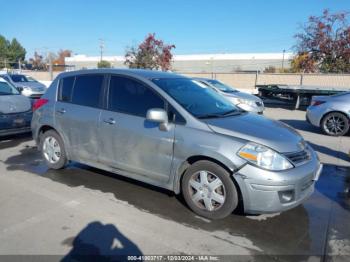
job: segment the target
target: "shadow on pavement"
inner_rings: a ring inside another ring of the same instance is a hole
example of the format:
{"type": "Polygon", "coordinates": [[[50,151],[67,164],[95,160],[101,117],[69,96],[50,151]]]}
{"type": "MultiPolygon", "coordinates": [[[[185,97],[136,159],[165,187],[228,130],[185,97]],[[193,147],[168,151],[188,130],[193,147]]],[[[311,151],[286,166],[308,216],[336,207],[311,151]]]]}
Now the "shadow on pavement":
{"type": "MultiPolygon", "coordinates": [[[[315,150],[319,152],[336,158],[346,161],[350,161],[350,157],[346,153],[339,151],[331,149],[331,148],[316,144],[312,143],[309,141],[308,140],[308,144],[315,150]]],[[[350,148],[349,149],[350,151],[350,148]]]]}
{"type": "Polygon", "coordinates": [[[325,169],[326,167],[328,172],[322,172],[322,178],[316,184],[316,189],[335,203],[339,204],[344,210],[350,211],[350,168],[342,167],[338,167],[327,165],[324,166],[325,169]]]}
{"type": "Polygon", "coordinates": [[[68,244],[72,245],[72,249],[62,260],[63,262],[74,261],[126,261],[128,255],[139,256],[143,254],[136,244],[131,241],[118,230],[114,225],[110,224],[103,225],[101,222],[95,221],[89,224],[74,238],[69,238],[62,242],[66,245],[68,244]]]}
{"type": "Polygon", "coordinates": [[[321,133],[320,129],[310,124],[305,120],[301,120],[283,119],[278,120],[281,121],[291,126],[296,129],[303,131],[311,132],[314,133],[321,134],[321,133]]]}
{"type": "Polygon", "coordinates": [[[28,142],[28,141],[32,140],[32,134],[30,133],[27,133],[23,134],[7,136],[0,137],[0,150],[10,148],[15,147],[19,145],[24,142],[28,142]]]}

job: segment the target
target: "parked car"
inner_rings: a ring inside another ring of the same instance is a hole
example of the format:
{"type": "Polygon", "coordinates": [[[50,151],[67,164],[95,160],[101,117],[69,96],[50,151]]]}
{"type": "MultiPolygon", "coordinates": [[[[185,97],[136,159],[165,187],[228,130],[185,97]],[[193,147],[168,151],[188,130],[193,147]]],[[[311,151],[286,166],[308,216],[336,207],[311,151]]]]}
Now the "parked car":
{"type": "Polygon", "coordinates": [[[31,103],[30,99],[24,96],[20,95],[17,89],[0,76],[0,136],[10,135],[29,132],[31,131],[30,124],[32,118],[32,114],[31,103]]]}
{"type": "Polygon", "coordinates": [[[3,74],[1,76],[16,87],[18,91],[20,91],[22,95],[32,98],[40,98],[46,91],[46,86],[33,78],[32,77],[21,74],[3,74]]]}
{"type": "Polygon", "coordinates": [[[241,92],[219,81],[214,79],[200,78],[193,78],[196,80],[212,88],[217,92],[224,96],[235,105],[243,110],[260,114],[263,114],[264,108],[264,104],[262,100],[256,96],[247,93],[241,92]]]}
{"type": "Polygon", "coordinates": [[[75,161],[106,170],[170,190],[178,194],[182,193],[189,207],[199,215],[212,219],[227,217],[242,200],[245,213],[263,213],[278,212],[292,208],[300,204],[312,194],[315,182],[320,174],[322,167],[315,152],[296,131],[280,122],[239,110],[227,100],[212,89],[184,76],[162,72],[145,70],[97,69],[61,73],[53,82],[44,96],[33,105],[34,111],[32,123],[33,136],[49,168],[58,169],[65,167],[68,161],[75,161]]]}
{"type": "Polygon", "coordinates": [[[326,134],[332,136],[343,136],[349,132],[350,114],[350,92],[345,92],[330,96],[316,96],[312,97],[311,105],[307,109],[306,118],[308,122],[315,126],[320,128],[326,134]]]}

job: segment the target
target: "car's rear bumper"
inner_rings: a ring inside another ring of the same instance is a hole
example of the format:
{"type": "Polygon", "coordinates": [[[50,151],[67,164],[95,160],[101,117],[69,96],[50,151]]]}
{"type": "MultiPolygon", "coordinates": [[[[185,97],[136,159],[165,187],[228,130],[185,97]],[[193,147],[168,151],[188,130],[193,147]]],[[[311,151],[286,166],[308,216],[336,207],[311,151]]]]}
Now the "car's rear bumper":
{"type": "Polygon", "coordinates": [[[26,126],[28,127],[16,128],[12,129],[8,129],[0,130],[0,137],[2,136],[6,136],[19,134],[30,133],[31,131],[31,130],[30,126],[26,126]]]}
{"type": "Polygon", "coordinates": [[[29,111],[28,112],[18,113],[8,114],[4,114],[0,115],[0,136],[4,136],[18,134],[24,133],[31,132],[31,128],[30,127],[32,117],[32,113],[33,112],[29,111]]]}
{"type": "Polygon", "coordinates": [[[320,124],[322,116],[325,114],[323,111],[318,108],[316,108],[312,106],[311,106],[307,108],[306,115],[306,121],[312,125],[318,127],[320,127],[320,124]]]}
{"type": "Polygon", "coordinates": [[[238,171],[234,176],[240,188],[242,194],[244,209],[246,213],[256,214],[267,213],[276,213],[290,209],[299,205],[307,199],[314,192],[314,185],[318,178],[322,170],[322,166],[315,155],[309,162],[298,167],[289,170],[276,172],[264,170],[248,164],[238,171]]]}

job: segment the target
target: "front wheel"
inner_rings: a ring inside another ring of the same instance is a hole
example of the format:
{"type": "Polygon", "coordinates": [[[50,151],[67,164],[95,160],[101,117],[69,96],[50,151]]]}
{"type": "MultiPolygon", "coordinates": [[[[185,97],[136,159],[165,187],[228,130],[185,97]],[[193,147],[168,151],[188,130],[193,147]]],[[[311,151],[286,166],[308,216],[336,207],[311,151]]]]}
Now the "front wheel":
{"type": "Polygon", "coordinates": [[[45,161],[48,167],[52,169],[59,169],[63,168],[66,164],[67,163],[67,159],[64,147],[63,141],[59,134],[55,131],[53,130],[49,130],[41,135],[40,140],[40,150],[45,161]]]}
{"type": "Polygon", "coordinates": [[[192,210],[199,215],[211,219],[218,219],[223,218],[231,214],[238,205],[238,194],[235,185],[231,179],[229,173],[224,168],[217,164],[209,161],[197,161],[187,169],[182,180],[182,191],[185,201],[192,210]]]}
{"type": "Polygon", "coordinates": [[[349,121],[348,117],[341,113],[337,112],[333,112],[328,114],[322,119],[321,124],[322,131],[326,134],[332,136],[342,136],[346,134],[349,130],[349,121]]]}

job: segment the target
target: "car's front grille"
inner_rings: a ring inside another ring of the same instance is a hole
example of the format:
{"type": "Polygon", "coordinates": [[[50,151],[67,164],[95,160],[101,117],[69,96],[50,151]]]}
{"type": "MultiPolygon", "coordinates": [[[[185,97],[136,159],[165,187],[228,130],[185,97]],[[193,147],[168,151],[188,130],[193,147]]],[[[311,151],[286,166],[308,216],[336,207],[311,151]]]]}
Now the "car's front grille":
{"type": "Polygon", "coordinates": [[[285,156],[293,163],[297,165],[303,163],[311,159],[310,152],[306,149],[301,151],[292,153],[286,153],[285,156]]]}

